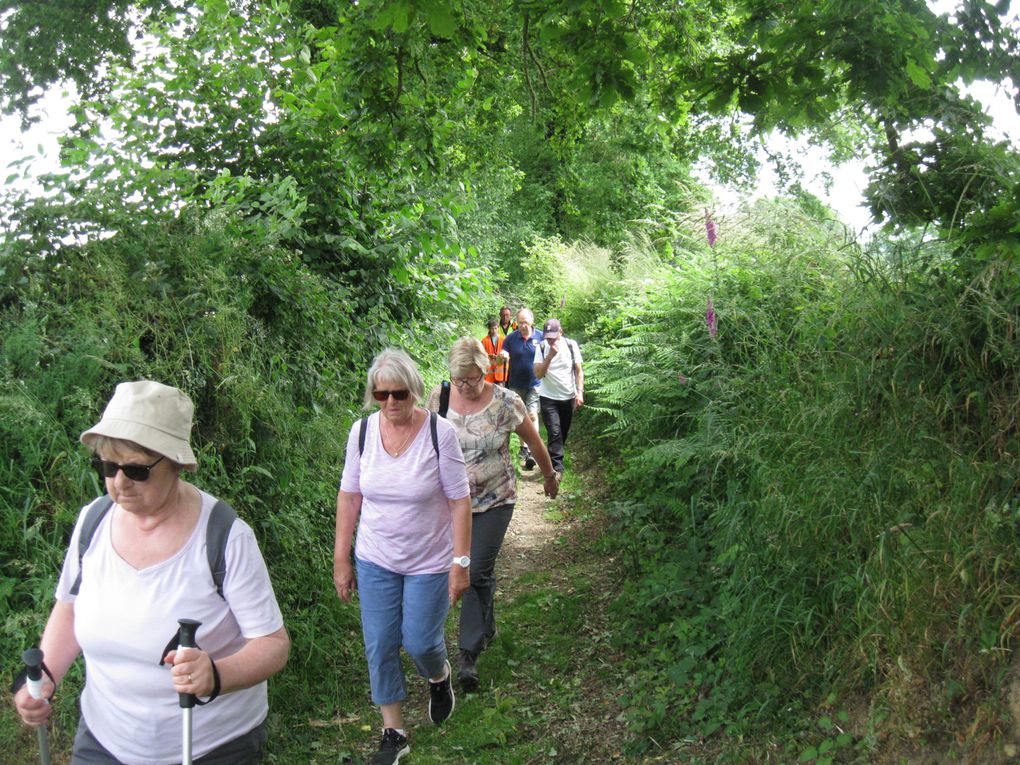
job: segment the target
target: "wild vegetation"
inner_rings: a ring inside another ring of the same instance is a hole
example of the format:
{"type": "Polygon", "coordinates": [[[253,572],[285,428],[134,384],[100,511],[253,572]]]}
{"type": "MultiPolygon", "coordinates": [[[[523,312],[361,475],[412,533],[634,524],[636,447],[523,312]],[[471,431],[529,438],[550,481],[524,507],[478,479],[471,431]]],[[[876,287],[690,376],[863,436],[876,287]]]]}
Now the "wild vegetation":
{"type": "MultiPolygon", "coordinates": [[[[449,343],[507,302],[558,315],[584,345],[591,411],[582,418],[588,481],[610,487],[601,546],[618,594],[599,633],[629,678],[618,712],[630,731],[619,756],[730,762],[891,762],[938,753],[949,761],[995,762],[1012,738],[1007,704],[1017,623],[1020,188],[1016,150],[987,136],[988,120],[958,86],[976,78],[1020,82],[1018,41],[1002,6],[966,0],[951,19],[919,3],[747,2],[685,4],[542,0],[517,4],[215,0],[101,0],[71,5],[0,2],[0,104],[30,120],[38,87],[70,79],[81,88],[75,125],[62,142],[62,166],[36,195],[7,193],[0,208],[5,231],[0,258],[0,673],[8,677],[41,630],[76,510],[100,489],[77,440],[121,379],[153,378],[182,387],[195,399],[201,486],[233,502],[260,537],[295,644],[288,670],[272,682],[276,762],[310,761],[294,727],[367,705],[357,617],[335,599],[330,574],[333,505],[345,434],[357,411],[371,355],[389,343],[407,347],[437,381],[449,343]],[[756,141],[773,129],[828,144],[837,159],[869,152],[874,161],[867,201],[885,230],[862,245],[801,185],[802,169],[784,157],[785,196],[719,215],[690,168],[704,158],[728,181],[753,178],[756,141]]],[[[575,581],[539,582],[508,617],[556,629],[580,624],[586,569],[575,581]]],[[[477,704],[491,742],[476,742],[487,758],[535,723],[508,696],[477,704]]],[[[72,730],[80,669],[59,697],[57,726],[72,730]]],[[[11,712],[0,719],[0,752],[15,752],[21,734],[11,712]]],[[[563,669],[570,647],[554,642],[529,659],[563,669]]]]}

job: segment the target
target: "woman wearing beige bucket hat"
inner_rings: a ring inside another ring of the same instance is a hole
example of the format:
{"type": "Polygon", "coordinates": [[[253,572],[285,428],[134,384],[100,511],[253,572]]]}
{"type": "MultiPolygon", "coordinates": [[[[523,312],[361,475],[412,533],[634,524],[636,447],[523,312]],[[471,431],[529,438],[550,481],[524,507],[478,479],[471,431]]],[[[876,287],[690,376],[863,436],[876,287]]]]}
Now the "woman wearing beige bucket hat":
{"type": "MultiPolygon", "coordinates": [[[[223,516],[224,503],[179,478],[182,471],[196,471],[197,463],[189,442],[194,405],[181,390],[151,381],[119,383],[98,424],[81,434],[81,441],[93,450],[93,463],[110,493],[83,508],[71,538],[56,592],[56,601],[40,643],[51,678],[45,693],[50,696],[80,652],[85,658],[86,682],[81,697],[81,716],[70,765],[171,765],[182,761],[178,694],[193,694],[209,705],[196,713],[191,734],[195,765],[246,765],[260,762],[266,735],[267,679],[286,664],[290,643],[260,550],[248,524],[229,515],[224,536],[225,575],[212,574],[210,519],[223,516]],[[177,633],[180,617],[198,620],[197,648],[173,649],[166,641],[177,633]]],[[[23,722],[34,727],[47,723],[51,708],[21,687],[14,698],[23,722]]]]}

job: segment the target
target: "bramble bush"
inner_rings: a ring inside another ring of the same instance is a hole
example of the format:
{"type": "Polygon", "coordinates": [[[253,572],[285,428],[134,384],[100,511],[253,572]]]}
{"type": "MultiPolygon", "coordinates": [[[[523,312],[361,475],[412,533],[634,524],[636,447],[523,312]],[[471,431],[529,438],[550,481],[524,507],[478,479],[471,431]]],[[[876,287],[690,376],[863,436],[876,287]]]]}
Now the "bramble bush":
{"type": "MultiPolygon", "coordinates": [[[[4,246],[0,276],[0,453],[0,594],[5,624],[0,643],[0,676],[14,676],[22,650],[36,643],[53,602],[52,595],[77,510],[102,490],[77,436],[97,420],[118,381],[150,378],[183,388],[196,404],[193,443],[200,463],[195,484],[229,501],[253,528],[268,563],[294,647],[288,668],[271,684],[272,697],[287,701],[279,709],[304,708],[308,719],[363,701],[348,696],[366,684],[358,620],[351,608],[341,608],[331,581],[336,487],[350,423],[358,416],[365,372],[373,354],[388,342],[406,342],[411,336],[382,308],[375,310],[361,301],[359,287],[313,272],[251,221],[235,215],[184,210],[176,218],[159,219],[74,244],[54,244],[40,256],[38,241],[10,238],[4,246]]],[[[448,347],[462,307],[421,296],[419,307],[451,327],[445,334],[430,325],[428,343],[448,347]]],[[[80,669],[73,671],[59,694],[57,731],[74,731],[80,669]]],[[[0,728],[0,749],[14,752],[19,727],[9,714],[0,728]]],[[[429,374],[446,359],[423,346],[416,349],[429,374]]],[[[274,731],[282,747],[288,731],[274,731]]]]}

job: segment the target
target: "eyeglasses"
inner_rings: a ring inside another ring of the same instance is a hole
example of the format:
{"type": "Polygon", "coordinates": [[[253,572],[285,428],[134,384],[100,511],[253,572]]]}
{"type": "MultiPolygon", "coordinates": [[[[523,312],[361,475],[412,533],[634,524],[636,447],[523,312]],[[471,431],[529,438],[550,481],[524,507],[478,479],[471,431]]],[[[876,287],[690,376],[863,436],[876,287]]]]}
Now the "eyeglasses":
{"type": "Polygon", "coordinates": [[[410,391],[406,389],[392,391],[386,390],[374,390],[372,393],[373,398],[377,401],[382,402],[386,401],[391,396],[398,401],[403,401],[407,399],[410,394],[410,391]]]}
{"type": "Polygon", "coordinates": [[[91,465],[97,472],[101,478],[114,478],[118,471],[122,471],[127,478],[136,482],[143,482],[149,479],[151,469],[166,457],[161,456],[154,462],[148,465],[132,464],[120,464],[110,461],[103,460],[97,455],[93,455],[91,459],[91,465]]]}
{"type": "Polygon", "coordinates": [[[452,384],[458,388],[462,388],[466,386],[475,386],[482,380],[483,376],[482,374],[472,377],[452,377],[451,380],[452,384]]]}

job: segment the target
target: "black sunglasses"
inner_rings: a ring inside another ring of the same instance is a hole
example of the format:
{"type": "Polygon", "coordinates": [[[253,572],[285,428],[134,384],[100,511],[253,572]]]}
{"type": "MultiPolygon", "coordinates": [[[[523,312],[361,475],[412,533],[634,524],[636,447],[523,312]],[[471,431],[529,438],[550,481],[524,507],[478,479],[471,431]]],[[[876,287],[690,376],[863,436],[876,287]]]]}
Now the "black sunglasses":
{"type": "Polygon", "coordinates": [[[114,478],[120,469],[129,480],[143,482],[149,479],[151,469],[166,457],[161,456],[154,462],[148,465],[130,464],[120,464],[110,461],[103,460],[97,455],[92,455],[91,464],[101,478],[114,478]]]}
{"type": "Polygon", "coordinates": [[[386,390],[374,390],[372,395],[375,400],[382,402],[386,401],[389,396],[391,396],[398,401],[405,401],[411,393],[408,389],[390,391],[386,390]]]}

